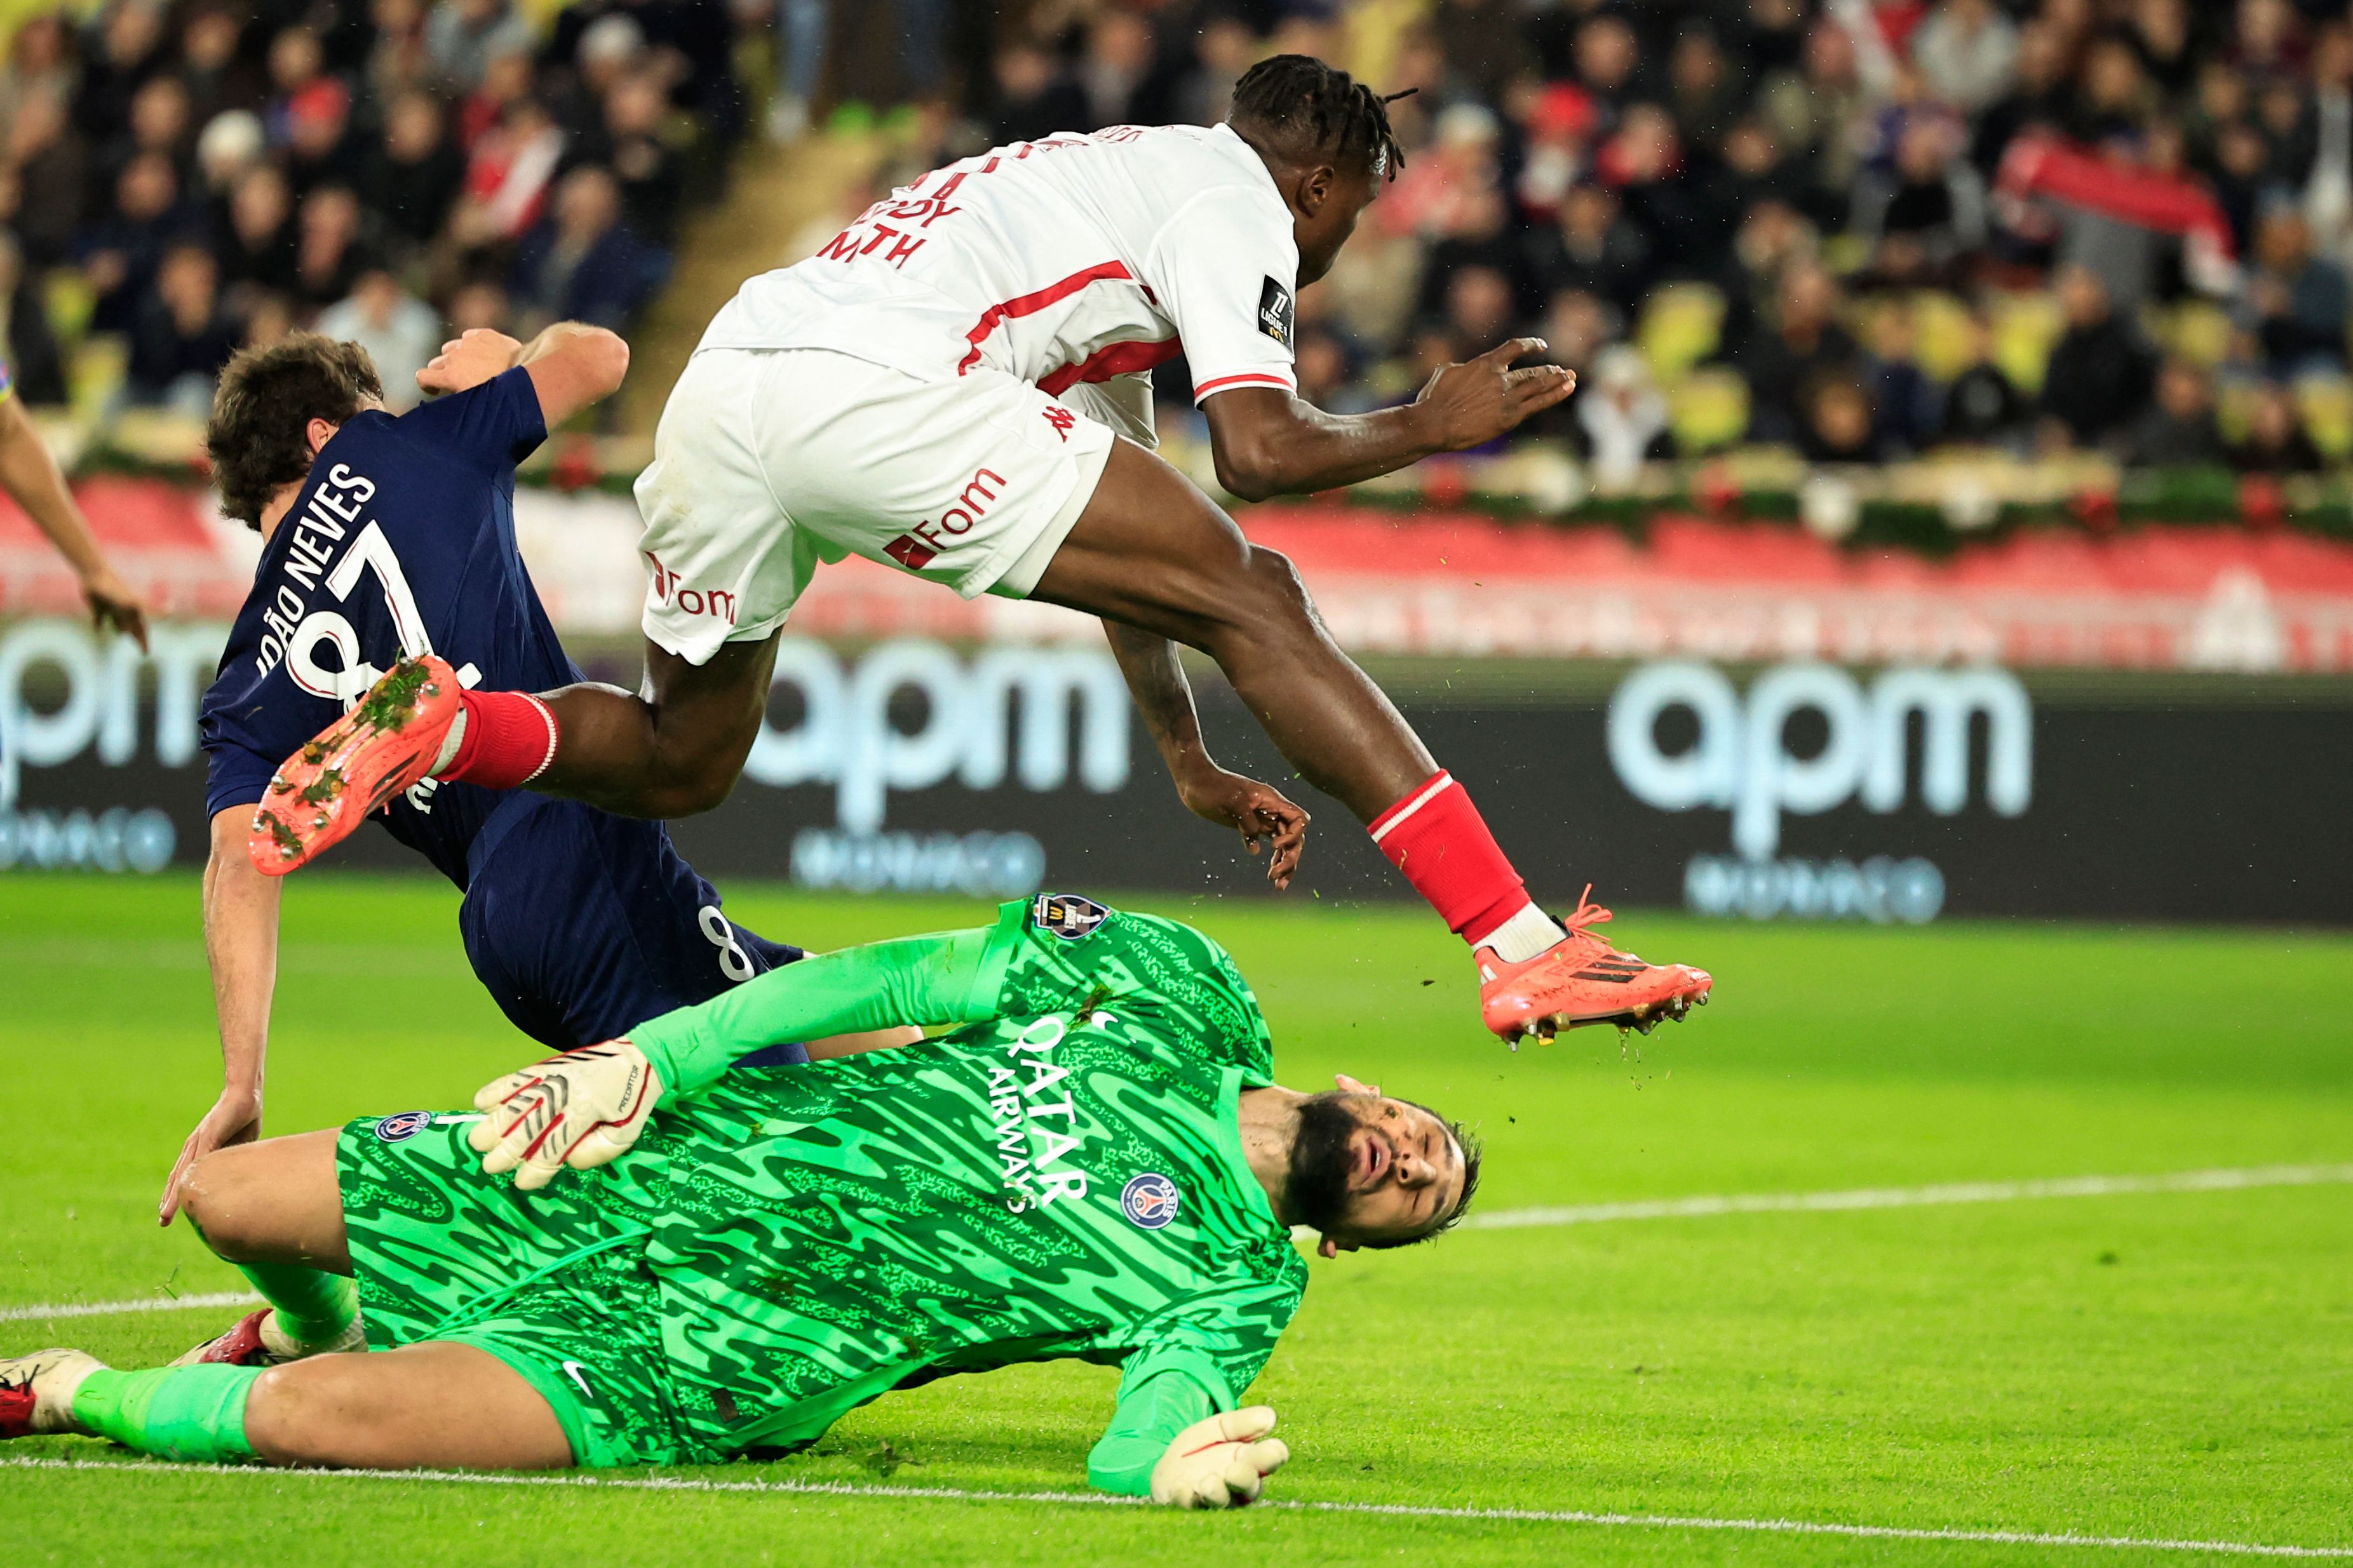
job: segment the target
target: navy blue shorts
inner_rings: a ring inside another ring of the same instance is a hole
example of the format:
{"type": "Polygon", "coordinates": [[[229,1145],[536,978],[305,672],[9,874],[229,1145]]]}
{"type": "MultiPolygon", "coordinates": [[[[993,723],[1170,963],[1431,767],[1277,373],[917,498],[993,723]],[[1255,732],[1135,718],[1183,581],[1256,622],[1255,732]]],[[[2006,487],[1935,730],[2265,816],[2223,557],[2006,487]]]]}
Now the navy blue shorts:
{"type": "MultiPolygon", "coordinates": [[[[733,985],[804,956],[799,949],[767,940],[725,919],[718,892],[679,855],[662,824],[612,816],[576,803],[520,794],[491,815],[469,851],[470,885],[460,912],[460,932],[473,969],[511,1021],[527,1035],[559,1051],[619,1037],[639,1022],[719,995],[733,985]]],[[[807,1061],[797,1042],[757,1052],[757,1066],[807,1061]]]]}

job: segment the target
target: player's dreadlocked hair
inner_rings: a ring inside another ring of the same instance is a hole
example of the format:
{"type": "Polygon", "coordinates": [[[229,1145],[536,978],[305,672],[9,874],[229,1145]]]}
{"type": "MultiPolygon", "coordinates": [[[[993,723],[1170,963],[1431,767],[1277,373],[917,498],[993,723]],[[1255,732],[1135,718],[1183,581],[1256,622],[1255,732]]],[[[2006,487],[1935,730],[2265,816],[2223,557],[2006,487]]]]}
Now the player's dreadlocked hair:
{"type": "Polygon", "coordinates": [[[1229,121],[1249,141],[1299,162],[1328,153],[1337,163],[1358,162],[1379,178],[1395,179],[1404,159],[1385,106],[1414,90],[1382,96],[1344,72],[1307,55],[1285,54],[1262,60],[1241,76],[1233,91],[1229,121]]]}
{"type": "Polygon", "coordinates": [[[260,512],[277,489],[305,478],[312,460],[305,432],[313,416],[339,425],[348,422],[366,401],[381,401],[383,390],[377,370],[364,347],[307,332],[295,332],[270,347],[241,351],[222,371],[206,441],[224,512],[258,530],[260,512]]]}

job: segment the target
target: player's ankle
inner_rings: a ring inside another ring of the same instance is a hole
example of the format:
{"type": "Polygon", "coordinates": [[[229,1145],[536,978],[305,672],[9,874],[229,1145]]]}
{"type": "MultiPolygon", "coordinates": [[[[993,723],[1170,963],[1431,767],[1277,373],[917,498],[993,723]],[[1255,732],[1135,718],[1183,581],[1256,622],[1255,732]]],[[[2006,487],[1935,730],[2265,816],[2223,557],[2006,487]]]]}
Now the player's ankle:
{"type": "Polygon", "coordinates": [[[1491,947],[1503,961],[1514,963],[1529,962],[1557,944],[1566,934],[1565,929],[1532,901],[1524,901],[1518,910],[1484,934],[1469,934],[1467,939],[1473,948],[1491,947]]]}
{"type": "Polygon", "coordinates": [[[446,782],[464,782],[492,789],[516,788],[535,779],[554,760],[561,736],[554,711],[538,698],[525,692],[460,692],[461,714],[452,722],[431,775],[446,782]]]}

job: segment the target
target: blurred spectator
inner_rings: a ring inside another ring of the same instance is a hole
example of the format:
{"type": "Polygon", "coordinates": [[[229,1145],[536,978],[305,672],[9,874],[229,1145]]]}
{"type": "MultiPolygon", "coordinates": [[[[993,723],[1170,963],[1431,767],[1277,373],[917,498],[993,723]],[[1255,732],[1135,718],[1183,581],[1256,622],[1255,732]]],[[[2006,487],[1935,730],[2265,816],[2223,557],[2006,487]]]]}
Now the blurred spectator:
{"type": "Polygon", "coordinates": [[[449,337],[455,338],[472,329],[487,329],[515,336],[513,316],[505,290],[493,281],[477,279],[459,287],[450,299],[448,311],[449,337]]]}
{"type": "Polygon", "coordinates": [[[350,134],[351,94],[340,80],[322,77],[307,83],[287,101],[285,119],[286,168],[290,184],[300,198],[325,184],[351,184],[356,175],[357,158],[350,134]]]}
{"type": "Polygon", "coordinates": [[[534,42],[530,20],[509,0],[438,0],[425,22],[425,47],[430,65],[442,86],[467,94],[480,85],[488,63],[494,58],[530,51],[534,42]]]}
{"type": "Polygon", "coordinates": [[[199,243],[173,245],[160,261],[154,291],[142,300],[132,338],[126,395],[132,403],[147,405],[167,405],[190,417],[202,418],[209,413],[215,377],[237,345],[231,322],[220,306],[216,264],[210,251],[199,243]]]}
{"type": "Polygon", "coordinates": [[[1939,437],[1944,442],[1981,446],[2006,444],[2021,433],[2031,414],[2031,405],[1993,359],[1993,333],[1989,323],[1981,316],[1972,316],[1968,328],[1969,363],[1945,390],[1939,437]]]}
{"type": "MultiPolygon", "coordinates": [[[[1783,276],[1772,323],[1755,331],[1735,359],[1750,389],[1751,438],[1762,442],[1789,442],[1798,439],[1807,388],[1833,374],[1853,375],[1859,356],[1854,340],[1836,320],[1837,289],[1828,273],[1816,264],[1802,262],[1791,266],[1783,276]]],[[[1868,440],[1868,416],[1862,439],[1868,440]]]]}
{"type": "Polygon", "coordinates": [[[375,264],[362,237],[362,209],[350,188],[340,185],[322,185],[302,199],[298,214],[293,291],[298,300],[315,310],[348,295],[360,275],[375,264]]]}
{"type": "Polygon", "coordinates": [[[1589,384],[1581,387],[1576,400],[1578,429],[1597,489],[1620,491],[1635,483],[1645,462],[1672,458],[1674,449],[1668,430],[1668,408],[1640,353],[1623,345],[1603,351],[1591,368],[1589,384]]]}
{"type": "Polygon", "coordinates": [[[2226,455],[2217,423],[2211,377],[2195,363],[2174,356],[2166,360],[2158,371],[2153,405],[2134,423],[2126,453],[2126,462],[2144,467],[2197,467],[2221,463],[2226,455]]]}
{"type": "Polygon", "coordinates": [[[29,263],[37,267],[53,266],[67,258],[83,219],[90,167],[84,147],[61,104],[47,96],[32,95],[19,104],[11,121],[6,159],[16,174],[20,194],[12,228],[29,263]]]}
{"type": "Polygon", "coordinates": [[[611,174],[599,166],[586,164],[565,176],[557,192],[552,215],[532,230],[516,251],[512,292],[529,331],[560,318],[617,328],[628,321],[667,275],[668,256],[638,237],[621,218],[619,192],[611,174]]]}
{"type": "Polygon", "coordinates": [[[100,15],[85,47],[87,50],[72,104],[72,118],[79,132],[94,144],[104,145],[128,127],[132,98],[144,80],[163,65],[164,8],[153,0],[114,0],[100,15]]]}
{"type": "Polygon", "coordinates": [[[1898,461],[1916,455],[1931,445],[1938,433],[1941,415],[1939,390],[1915,358],[1915,327],[1909,310],[1900,303],[1880,308],[1872,317],[1869,367],[1865,385],[1873,411],[1872,446],[1880,461],[1898,461]]]}
{"type": "Polygon", "coordinates": [[[1092,130],[1122,123],[1164,123],[1169,117],[1170,84],[1161,68],[1150,23],[1134,12],[1107,8],[1099,14],[1089,31],[1077,78],[1086,106],[1083,122],[1069,129],[1092,130]]]}
{"type": "Polygon", "coordinates": [[[990,115],[992,141],[1000,143],[1038,140],[1057,132],[1082,128],[1090,112],[1087,97],[1064,72],[1051,53],[1031,42],[1016,41],[999,50],[994,62],[990,115]]]}
{"type": "Polygon", "coordinates": [[[1985,192],[1974,168],[1962,157],[1955,127],[1941,119],[1925,117],[1909,121],[1899,135],[1892,170],[1868,175],[1857,191],[1858,226],[1877,237],[1871,267],[1880,282],[1900,286],[1958,282],[1986,239],[1985,192]]]}
{"type": "Polygon", "coordinates": [[[2239,326],[2254,332],[2269,368],[2276,374],[2293,374],[2307,369],[2340,368],[2345,364],[2348,313],[2353,308],[2344,271],[2337,263],[2313,255],[2308,226],[2301,211],[2283,201],[2262,218],[2257,228],[2254,255],[2235,314],[2239,326]]]}
{"type": "Polygon", "coordinates": [[[1535,73],[1537,60],[1520,26],[1520,18],[1510,0],[1438,0],[1431,16],[1451,86],[1491,102],[1500,101],[1507,87],[1535,73]]]}
{"type": "Polygon", "coordinates": [[[76,245],[84,275],[95,298],[91,321],[97,331],[128,331],[135,323],[139,301],[153,280],[166,244],[194,220],[182,203],[178,179],[169,161],[157,153],[142,153],[128,161],[116,179],[111,206],[80,234],[76,245]]]}
{"type": "Polygon", "coordinates": [[[226,111],[253,110],[263,99],[263,75],[253,62],[241,57],[238,46],[243,29],[237,13],[223,5],[202,5],[187,13],[181,33],[178,79],[186,93],[192,120],[201,126],[226,111]]]}
{"type": "Polygon", "coordinates": [[[0,73],[0,138],[12,134],[18,111],[30,102],[42,101],[63,112],[71,103],[76,81],[65,25],[59,13],[29,16],[19,26],[7,46],[7,64],[0,73]]]}
{"type": "Polygon", "coordinates": [[[451,219],[451,231],[460,245],[472,248],[515,239],[538,220],[548,188],[561,159],[565,138],[542,103],[526,97],[510,105],[500,125],[478,141],[470,158],[463,196],[451,219]]]}
{"type": "Polygon", "coordinates": [[[2260,388],[2250,413],[2249,427],[2244,438],[2230,447],[2228,456],[2231,466],[2242,472],[2292,473],[2317,472],[2325,461],[2301,425],[2293,393],[2287,387],[2273,382],[2260,388]]]}
{"type": "Polygon", "coordinates": [[[620,187],[625,219],[643,238],[666,247],[673,240],[687,179],[684,158],[662,135],[665,103],[661,88],[651,76],[639,73],[617,83],[605,100],[606,158],[620,187]]]}
{"type": "Polygon", "coordinates": [[[266,134],[259,119],[248,110],[236,110],[221,112],[205,126],[196,142],[196,177],[207,204],[223,208],[244,174],[261,163],[268,152],[266,134]]]}
{"type": "Polygon", "coordinates": [[[1536,231],[1529,247],[1529,271],[1533,286],[1546,298],[1567,289],[1592,294],[1623,308],[1629,308],[1649,282],[1644,272],[1650,248],[1641,234],[1624,219],[1617,193],[1595,183],[1583,183],[1571,189],[1561,205],[1557,225],[1536,231]]]}
{"type": "Polygon", "coordinates": [[[297,286],[297,240],[290,196],[283,175],[274,166],[263,165],[248,171],[235,185],[229,203],[227,233],[220,249],[223,280],[230,287],[243,286],[267,292],[290,293],[297,286]]]}
{"type": "Polygon", "coordinates": [[[385,115],[380,140],[364,162],[358,187],[369,207],[381,216],[389,237],[418,247],[427,247],[440,231],[466,180],[466,161],[448,135],[443,110],[428,94],[412,90],[394,100],[385,115]]]}
{"type": "Polygon", "coordinates": [[[319,314],[314,330],[332,340],[355,342],[369,352],[383,382],[385,405],[395,413],[404,412],[420,400],[415,375],[436,356],[444,339],[440,316],[429,305],[407,293],[391,273],[375,268],[361,275],[350,296],[319,314]]]}
{"type": "Polygon", "coordinates": [[[2051,353],[2042,395],[2046,440],[2062,447],[2095,445],[2137,420],[2149,395],[2152,355],[2136,330],[2116,314],[2104,281],[2087,267],[2074,266],[2062,271],[2058,291],[2067,327],[2051,353]]]}
{"type": "Polygon", "coordinates": [[[1847,374],[1830,374],[1814,381],[1805,390],[1803,399],[1804,420],[1798,443],[1800,452],[1811,463],[1866,463],[1875,460],[1874,413],[1867,390],[1847,374]]]}
{"type": "Polygon", "coordinates": [[[16,395],[29,405],[60,405],[68,400],[61,356],[32,278],[24,268],[22,251],[12,237],[0,230],[0,311],[5,311],[5,331],[0,332],[14,381],[16,395]]]}
{"type": "Polygon", "coordinates": [[[2010,88],[2019,52],[2017,31],[2009,17],[1989,0],[1942,0],[1910,37],[1912,56],[1929,86],[1943,101],[1970,115],[1987,109],[2010,88]]]}

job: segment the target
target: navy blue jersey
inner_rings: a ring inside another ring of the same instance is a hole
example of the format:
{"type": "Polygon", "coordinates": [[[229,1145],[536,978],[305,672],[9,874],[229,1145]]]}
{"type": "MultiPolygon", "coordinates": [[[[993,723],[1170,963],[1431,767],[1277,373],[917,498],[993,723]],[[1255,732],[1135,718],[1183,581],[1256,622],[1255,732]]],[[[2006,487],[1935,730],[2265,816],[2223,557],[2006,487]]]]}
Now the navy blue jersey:
{"type": "MultiPolygon", "coordinates": [[[[201,703],[200,731],[208,759],[207,814],[259,801],[278,763],[334,721],[399,657],[433,652],[450,662],[467,688],[538,692],[580,681],[533,589],[513,536],[513,467],[546,438],[542,411],[528,373],[518,369],[401,416],[365,411],[345,424],[320,453],[295,503],[265,544],[253,590],[234,624],[216,679],[201,703]]],[[[467,885],[468,848],[502,796],[475,785],[427,782],[396,799],[383,820],[396,838],[421,852],[461,888],[467,885]]]]}
{"type": "MultiPolygon", "coordinates": [[[[272,533],[199,717],[208,765],[207,814],[259,802],[279,763],[338,718],[398,658],[431,651],[451,663],[465,686],[539,692],[579,681],[532,586],[513,535],[513,466],[545,439],[542,410],[527,373],[516,370],[395,418],[380,411],[357,415],[321,451],[294,505],[272,533]]],[[[678,855],[661,823],[613,816],[576,802],[428,780],[397,798],[379,821],[466,890],[459,927],[476,973],[519,1029],[558,1049],[596,1043],[801,955],[727,921],[717,892],[678,855]]],[[[798,1044],[787,1044],[764,1059],[806,1060],[798,1044]]]]}

